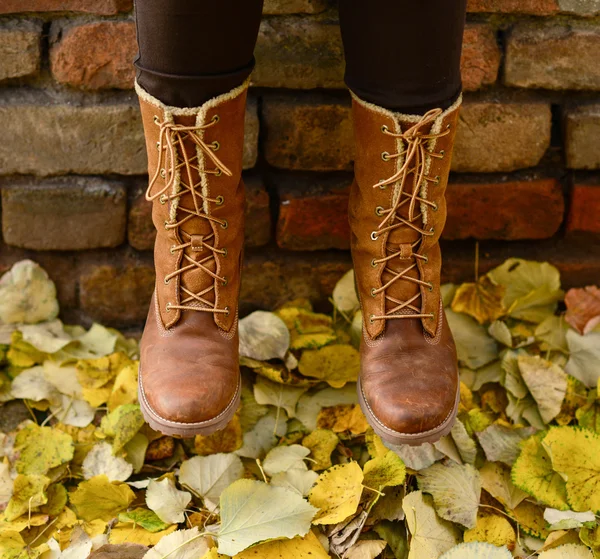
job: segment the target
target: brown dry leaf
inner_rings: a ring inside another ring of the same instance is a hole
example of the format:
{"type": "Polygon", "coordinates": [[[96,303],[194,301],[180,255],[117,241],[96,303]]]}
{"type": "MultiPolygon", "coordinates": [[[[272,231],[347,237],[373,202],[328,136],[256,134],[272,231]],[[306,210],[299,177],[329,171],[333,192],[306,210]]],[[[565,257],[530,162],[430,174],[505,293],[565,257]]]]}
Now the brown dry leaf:
{"type": "Polygon", "coordinates": [[[241,448],[243,443],[243,435],[238,411],[225,428],[207,436],[197,435],[195,438],[194,446],[196,454],[203,456],[220,453],[224,453],[233,452],[241,448]]]}
{"type": "Polygon", "coordinates": [[[566,321],[581,334],[586,334],[600,324],[600,289],[595,286],[588,286],[584,288],[574,288],[569,290],[565,296],[565,303],[567,307],[567,311],[565,317],[566,321]]]}
{"type": "Polygon", "coordinates": [[[321,429],[328,429],[336,433],[349,432],[354,435],[365,434],[369,425],[358,404],[349,404],[347,405],[340,405],[323,408],[319,413],[317,420],[317,426],[321,429]]]}
{"type": "Polygon", "coordinates": [[[171,437],[165,436],[153,441],[149,444],[146,452],[145,459],[149,461],[153,461],[162,460],[173,456],[175,448],[175,440],[171,437]]]}
{"type": "Polygon", "coordinates": [[[495,284],[488,276],[482,276],[477,283],[467,283],[463,284],[457,289],[452,302],[451,309],[455,312],[464,313],[469,315],[476,319],[480,324],[490,323],[506,314],[506,310],[503,304],[503,301],[506,290],[504,286],[495,284]]]}

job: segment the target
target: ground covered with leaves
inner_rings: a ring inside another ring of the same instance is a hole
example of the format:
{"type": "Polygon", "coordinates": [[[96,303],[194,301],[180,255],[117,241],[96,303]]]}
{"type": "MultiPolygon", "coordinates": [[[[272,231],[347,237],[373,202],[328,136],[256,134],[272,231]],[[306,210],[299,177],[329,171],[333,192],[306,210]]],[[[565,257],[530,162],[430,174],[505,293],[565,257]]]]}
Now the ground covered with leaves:
{"type": "Polygon", "coordinates": [[[600,557],[600,397],[600,291],[593,287],[562,292],[558,270],[549,264],[512,259],[470,284],[443,286],[444,303],[457,345],[462,378],[459,418],[450,435],[434,445],[386,447],[368,426],[356,400],[361,320],[351,271],[338,284],[332,296],[333,315],[316,314],[308,301],[292,301],[273,313],[255,312],[240,322],[243,387],[241,408],[226,429],[211,436],[179,441],[153,431],[144,423],[137,401],[138,342],[97,324],[88,329],[60,323],[55,288],[44,271],[30,260],[18,263],[0,279],[0,418],[6,432],[0,433],[0,558],[103,559],[221,559],[320,559],[330,557],[349,559],[501,559],[506,558],[579,559],[600,557]]]}

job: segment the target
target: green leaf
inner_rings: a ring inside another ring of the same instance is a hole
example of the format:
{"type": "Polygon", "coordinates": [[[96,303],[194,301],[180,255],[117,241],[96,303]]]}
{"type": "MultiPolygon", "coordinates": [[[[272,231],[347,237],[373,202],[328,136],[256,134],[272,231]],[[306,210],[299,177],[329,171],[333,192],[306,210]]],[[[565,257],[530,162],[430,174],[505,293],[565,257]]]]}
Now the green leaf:
{"type": "Polygon", "coordinates": [[[289,538],[306,535],[310,529],[311,521],[317,511],[296,493],[284,488],[271,486],[259,481],[243,479],[232,483],[221,495],[220,501],[221,517],[221,525],[218,535],[218,547],[219,553],[232,556],[261,541],[277,538],[289,538]]]}
{"type": "Polygon", "coordinates": [[[481,484],[478,471],[470,465],[460,465],[450,461],[449,462],[435,464],[419,473],[417,479],[421,490],[432,495],[437,513],[444,519],[461,524],[467,528],[472,528],[476,525],[481,489],[481,484]]]}
{"type": "Polygon", "coordinates": [[[49,427],[43,427],[30,423],[18,432],[15,442],[15,448],[19,453],[19,458],[16,463],[16,470],[23,474],[44,474],[54,467],[67,463],[74,457],[74,443],[70,435],[49,427]]]}
{"type": "Polygon", "coordinates": [[[438,559],[440,555],[454,547],[460,540],[460,533],[457,527],[450,523],[439,518],[434,509],[432,499],[429,495],[425,495],[420,491],[414,491],[406,496],[403,501],[403,509],[405,513],[407,525],[412,537],[408,559],[438,559]]]}
{"type": "Polygon", "coordinates": [[[560,474],[566,482],[567,496],[572,509],[577,512],[585,512],[591,510],[596,513],[600,512],[600,435],[587,430],[566,426],[551,428],[542,443],[551,458],[553,469],[560,474]]]}
{"type": "Polygon", "coordinates": [[[548,432],[539,432],[521,443],[521,451],[512,468],[512,480],[515,486],[531,495],[538,501],[556,509],[565,510],[569,508],[565,483],[562,477],[553,470],[551,459],[541,443],[548,432]]]}
{"type": "Polygon", "coordinates": [[[168,528],[169,524],[165,523],[152,511],[142,508],[138,508],[131,511],[120,513],[118,517],[119,522],[126,523],[133,523],[138,525],[152,533],[159,532],[168,528]]]}

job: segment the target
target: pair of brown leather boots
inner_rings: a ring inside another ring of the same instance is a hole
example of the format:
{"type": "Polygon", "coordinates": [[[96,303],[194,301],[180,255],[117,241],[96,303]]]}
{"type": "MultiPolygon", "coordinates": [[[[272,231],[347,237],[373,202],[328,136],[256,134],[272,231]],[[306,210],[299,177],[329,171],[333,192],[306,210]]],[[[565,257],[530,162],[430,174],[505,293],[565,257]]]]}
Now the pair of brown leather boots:
{"type": "MultiPolygon", "coordinates": [[[[227,425],[239,405],[241,388],[238,358],[238,301],[244,232],[244,187],[241,177],[247,83],[196,108],[177,108],[164,105],[137,85],[147,145],[150,180],[146,198],[153,202],[152,218],[157,231],[155,248],[156,286],[141,344],[139,391],[141,407],[150,426],[166,434],[184,436],[208,434],[227,425]]],[[[355,180],[351,192],[349,213],[352,232],[352,255],[364,321],[358,394],[362,409],[376,433],[391,444],[415,444],[436,441],[450,431],[458,410],[459,384],[455,346],[445,318],[440,293],[441,254],[438,240],[446,218],[445,194],[460,100],[447,110],[435,109],[422,116],[401,115],[353,97],[353,113],[356,142],[355,180]]]]}

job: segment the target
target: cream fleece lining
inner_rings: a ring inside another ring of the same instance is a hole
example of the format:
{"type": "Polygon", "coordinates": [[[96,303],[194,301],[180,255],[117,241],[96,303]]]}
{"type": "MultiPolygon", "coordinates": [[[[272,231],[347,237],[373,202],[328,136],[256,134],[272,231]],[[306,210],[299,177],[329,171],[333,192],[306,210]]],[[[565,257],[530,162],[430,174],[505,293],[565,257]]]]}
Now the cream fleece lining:
{"type": "MultiPolygon", "coordinates": [[[[351,95],[354,100],[361,105],[371,111],[393,120],[396,134],[402,132],[400,123],[415,124],[419,122],[423,115],[418,115],[397,113],[363,100],[351,91],[351,95]]],[[[431,134],[436,134],[441,132],[443,121],[447,116],[458,108],[462,103],[462,93],[457,100],[448,108],[439,115],[434,122],[431,129],[431,134]]],[[[398,153],[401,154],[397,159],[396,173],[398,172],[404,162],[404,155],[405,149],[402,141],[399,137],[397,140],[398,153]]],[[[428,189],[428,181],[424,178],[419,193],[421,198],[427,199],[428,189]]],[[[423,224],[426,225],[428,220],[428,208],[426,204],[421,203],[421,211],[423,219],[423,224]]],[[[431,168],[432,158],[427,154],[425,164],[425,176],[428,176],[431,168]]],[[[431,152],[436,148],[437,139],[430,139],[427,146],[431,152]]],[[[394,184],[394,197],[393,201],[395,204],[399,191],[399,184],[394,184]]]]}

